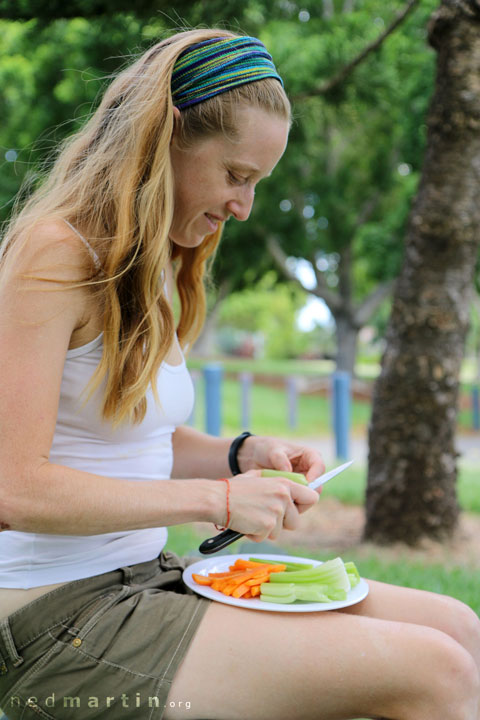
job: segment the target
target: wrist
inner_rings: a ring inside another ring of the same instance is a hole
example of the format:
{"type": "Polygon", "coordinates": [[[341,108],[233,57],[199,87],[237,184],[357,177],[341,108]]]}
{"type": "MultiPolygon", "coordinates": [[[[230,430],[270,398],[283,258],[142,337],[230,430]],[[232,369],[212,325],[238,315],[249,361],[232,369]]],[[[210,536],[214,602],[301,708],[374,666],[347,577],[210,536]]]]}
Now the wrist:
{"type": "Polygon", "coordinates": [[[220,480],[210,481],[208,483],[208,491],[204,496],[205,503],[202,521],[209,522],[214,524],[223,526],[227,521],[227,490],[226,483],[220,480]]]}
{"type": "Polygon", "coordinates": [[[247,439],[254,436],[250,432],[246,431],[234,439],[231,444],[228,455],[228,460],[230,469],[233,475],[236,475],[241,473],[247,469],[245,461],[249,454],[245,450],[247,439]]]}

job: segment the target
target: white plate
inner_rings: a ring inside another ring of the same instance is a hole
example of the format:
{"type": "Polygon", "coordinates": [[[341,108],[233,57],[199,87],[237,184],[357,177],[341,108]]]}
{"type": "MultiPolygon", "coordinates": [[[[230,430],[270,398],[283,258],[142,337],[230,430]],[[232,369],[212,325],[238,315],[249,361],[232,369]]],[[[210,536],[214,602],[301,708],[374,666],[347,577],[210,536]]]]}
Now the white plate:
{"type": "Polygon", "coordinates": [[[273,560],[283,562],[294,562],[317,565],[321,566],[322,562],[301,557],[279,555],[273,554],[258,554],[250,553],[246,554],[218,555],[201,560],[188,566],[183,573],[183,581],[187,586],[198,594],[210,599],[227,604],[249,609],[274,611],[279,612],[308,612],[334,610],[342,608],[358,603],[366,597],[369,590],[367,582],[362,578],[355,588],[349,591],[345,600],[328,602],[328,603],[295,601],[295,603],[287,604],[269,603],[256,598],[250,599],[234,598],[212,589],[208,586],[199,585],[192,578],[193,573],[206,576],[211,572],[223,572],[228,571],[230,565],[234,564],[237,559],[247,559],[254,557],[263,560],[273,560]]]}

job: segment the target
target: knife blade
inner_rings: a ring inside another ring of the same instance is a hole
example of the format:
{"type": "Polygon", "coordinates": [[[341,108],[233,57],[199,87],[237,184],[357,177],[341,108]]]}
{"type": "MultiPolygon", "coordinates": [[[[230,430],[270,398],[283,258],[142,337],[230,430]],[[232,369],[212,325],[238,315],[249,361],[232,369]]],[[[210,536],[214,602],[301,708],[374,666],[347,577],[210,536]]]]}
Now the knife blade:
{"type": "MultiPolygon", "coordinates": [[[[243,533],[236,532],[230,529],[226,529],[217,535],[203,541],[199,547],[199,551],[203,554],[212,554],[226,547],[241,537],[243,537],[243,533]]],[[[349,467],[354,462],[351,460],[325,473],[314,480],[307,486],[312,489],[316,489],[324,484],[329,480],[349,467]]]]}

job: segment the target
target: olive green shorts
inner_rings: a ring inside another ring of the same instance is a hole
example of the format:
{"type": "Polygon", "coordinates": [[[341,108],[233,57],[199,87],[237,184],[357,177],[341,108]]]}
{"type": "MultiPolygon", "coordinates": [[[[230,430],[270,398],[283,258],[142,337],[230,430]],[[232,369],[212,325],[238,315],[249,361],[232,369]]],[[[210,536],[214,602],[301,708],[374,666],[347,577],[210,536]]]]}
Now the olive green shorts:
{"type": "Polygon", "coordinates": [[[82,720],[105,718],[120,720],[162,719],[166,707],[183,707],[194,719],[194,709],[188,697],[168,697],[173,679],[210,601],[195,595],[181,582],[182,571],[190,562],[167,551],[154,560],[68,583],[38,598],[0,621],[0,706],[9,720],[69,719],[82,720]]]}

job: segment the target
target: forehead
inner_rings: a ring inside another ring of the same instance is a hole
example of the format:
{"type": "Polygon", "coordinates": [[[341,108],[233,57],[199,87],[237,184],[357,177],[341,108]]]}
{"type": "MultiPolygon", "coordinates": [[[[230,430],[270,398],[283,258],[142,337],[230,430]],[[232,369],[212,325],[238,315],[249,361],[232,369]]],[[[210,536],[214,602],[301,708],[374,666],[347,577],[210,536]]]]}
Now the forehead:
{"type": "Polygon", "coordinates": [[[238,109],[237,122],[237,136],[233,139],[223,135],[219,135],[206,141],[206,152],[213,151],[226,163],[242,169],[251,174],[266,175],[270,174],[285,150],[288,138],[289,124],[288,120],[258,108],[243,107],[238,109]]]}

